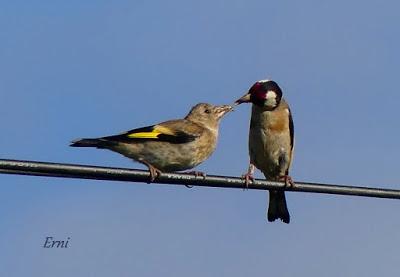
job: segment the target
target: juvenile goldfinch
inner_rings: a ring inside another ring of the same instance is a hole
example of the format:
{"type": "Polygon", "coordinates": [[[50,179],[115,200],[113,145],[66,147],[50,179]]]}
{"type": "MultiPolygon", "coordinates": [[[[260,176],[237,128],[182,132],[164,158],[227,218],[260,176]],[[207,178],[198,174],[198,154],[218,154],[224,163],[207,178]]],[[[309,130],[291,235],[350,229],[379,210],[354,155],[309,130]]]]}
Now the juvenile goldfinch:
{"type": "Polygon", "coordinates": [[[154,125],[131,130],[118,135],[89,139],[81,139],[73,141],[70,146],[77,147],[94,147],[114,151],[143,164],[148,167],[152,181],[163,172],[171,172],[187,170],[197,166],[205,160],[212,154],[216,147],[218,137],[219,125],[221,118],[227,113],[232,110],[232,106],[225,105],[217,106],[205,103],[200,103],[193,107],[184,119],[171,120],[154,125]]]}
{"type": "MultiPolygon", "coordinates": [[[[289,170],[293,156],[294,140],[294,128],[293,121],[290,109],[286,101],[282,96],[282,91],[276,82],[269,80],[262,80],[255,83],[246,94],[235,102],[235,104],[248,103],[252,103],[252,111],[249,134],[249,149],[250,163],[248,171],[244,176],[246,179],[246,184],[253,179],[254,167],[262,171],[267,180],[276,181],[283,181],[287,184],[293,185],[292,179],[289,175],[289,170]]],[[[278,190],[269,190],[269,205],[267,215],[268,222],[274,221],[279,218],[285,223],[290,223],[290,217],[287,206],[284,191],[278,190]]]]}

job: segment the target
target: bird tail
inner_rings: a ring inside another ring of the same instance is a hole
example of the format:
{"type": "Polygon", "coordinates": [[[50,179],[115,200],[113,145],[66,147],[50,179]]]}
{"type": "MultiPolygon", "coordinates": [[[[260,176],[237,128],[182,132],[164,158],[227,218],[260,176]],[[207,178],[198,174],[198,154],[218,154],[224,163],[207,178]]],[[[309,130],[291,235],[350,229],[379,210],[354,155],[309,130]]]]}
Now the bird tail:
{"type": "Polygon", "coordinates": [[[269,193],[269,205],[267,214],[267,218],[269,222],[275,221],[277,219],[281,219],[283,222],[288,224],[290,221],[290,217],[286,202],[285,194],[284,191],[274,190],[270,190],[269,193]]]}
{"type": "Polygon", "coordinates": [[[89,138],[87,139],[78,139],[71,142],[70,146],[73,147],[90,147],[103,148],[107,148],[111,146],[112,142],[103,139],[93,138],[95,139],[89,138]]]}

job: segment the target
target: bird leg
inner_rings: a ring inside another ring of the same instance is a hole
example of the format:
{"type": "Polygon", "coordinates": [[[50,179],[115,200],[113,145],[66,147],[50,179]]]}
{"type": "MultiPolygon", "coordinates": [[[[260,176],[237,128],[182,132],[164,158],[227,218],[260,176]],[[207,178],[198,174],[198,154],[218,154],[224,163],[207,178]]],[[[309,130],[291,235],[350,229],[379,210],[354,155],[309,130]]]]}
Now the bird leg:
{"type": "Polygon", "coordinates": [[[154,166],[147,162],[142,160],[141,162],[147,166],[150,174],[150,179],[148,183],[152,183],[155,179],[161,175],[162,171],[154,167],[154,166]]]}
{"type": "Polygon", "coordinates": [[[294,187],[295,184],[291,177],[292,176],[286,175],[282,175],[284,176],[279,176],[278,180],[284,182],[285,182],[285,186],[288,188],[290,188],[294,187]]]}
{"type": "MultiPolygon", "coordinates": [[[[196,176],[197,177],[201,177],[205,178],[206,177],[206,173],[199,171],[189,171],[184,173],[189,174],[191,174],[196,176]]],[[[188,188],[193,188],[193,186],[189,185],[184,185],[188,188]]]]}
{"type": "Polygon", "coordinates": [[[244,189],[248,189],[250,182],[254,182],[254,176],[255,166],[251,163],[250,162],[247,173],[241,176],[245,179],[245,185],[244,189]]]}
{"type": "Polygon", "coordinates": [[[206,173],[199,171],[189,171],[184,173],[195,175],[197,177],[201,177],[205,178],[206,177],[206,173]]]}

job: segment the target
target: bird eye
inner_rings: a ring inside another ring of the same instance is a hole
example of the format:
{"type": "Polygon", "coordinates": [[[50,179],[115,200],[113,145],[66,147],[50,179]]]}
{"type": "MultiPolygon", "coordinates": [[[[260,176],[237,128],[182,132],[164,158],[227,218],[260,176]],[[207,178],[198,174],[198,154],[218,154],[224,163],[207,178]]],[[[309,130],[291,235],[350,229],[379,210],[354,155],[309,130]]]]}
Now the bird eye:
{"type": "Polygon", "coordinates": [[[212,112],[211,111],[210,109],[206,109],[205,112],[206,113],[208,114],[212,112]]]}

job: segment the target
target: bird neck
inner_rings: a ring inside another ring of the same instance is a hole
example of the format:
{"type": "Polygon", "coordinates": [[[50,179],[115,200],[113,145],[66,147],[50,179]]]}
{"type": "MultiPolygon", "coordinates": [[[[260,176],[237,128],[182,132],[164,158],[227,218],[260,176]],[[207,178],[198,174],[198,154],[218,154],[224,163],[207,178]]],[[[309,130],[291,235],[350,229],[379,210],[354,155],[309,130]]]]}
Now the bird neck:
{"type": "Polygon", "coordinates": [[[216,135],[218,135],[219,123],[219,121],[213,122],[215,121],[209,121],[205,122],[201,120],[199,120],[195,118],[189,118],[185,118],[195,124],[199,125],[204,128],[207,129],[216,135]]]}

